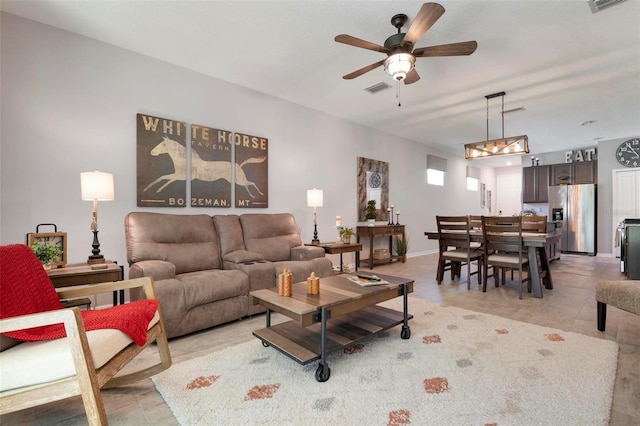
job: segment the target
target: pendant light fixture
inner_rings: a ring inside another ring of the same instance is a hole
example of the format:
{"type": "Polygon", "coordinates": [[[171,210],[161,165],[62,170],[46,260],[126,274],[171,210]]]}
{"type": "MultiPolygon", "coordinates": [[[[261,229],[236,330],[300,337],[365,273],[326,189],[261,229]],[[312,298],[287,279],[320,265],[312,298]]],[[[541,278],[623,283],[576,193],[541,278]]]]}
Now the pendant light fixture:
{"type": "Polygon", "coordinates": [[[499,156],[516,155],[521,155],[529,152],[528,139],[527,135],[504,138],[504,100],[505,92],[500,92],[484,96],[486,100],[487,140],[479,142],[464,144],[465,152],[465,158],[469,160],[486,158],[499,156]],[[501,116],[502,115],[502,139],[489,140],[489,99],[501,96],[502,100],[501,116]]]}

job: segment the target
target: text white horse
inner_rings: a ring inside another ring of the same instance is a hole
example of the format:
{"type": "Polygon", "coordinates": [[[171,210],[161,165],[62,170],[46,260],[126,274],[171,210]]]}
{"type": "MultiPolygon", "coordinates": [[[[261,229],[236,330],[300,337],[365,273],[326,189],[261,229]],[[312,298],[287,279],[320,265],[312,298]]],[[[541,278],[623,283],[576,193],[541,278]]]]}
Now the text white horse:
{"type": "MultiPolygon", "coordinates": [[[[175,141],[165,136],[162,142],[151,151],[151,155],[168,154],[173,162],[175,173],[162,176],[157,179],[147,186],[144,190],[145,191],[157,183],[163,180],[169,181],[156,190],[156,193],[160,192],[168,185],[176,180],[186,180],[186,148],[175,141]],[[182,179],[178,175],[178,170],[183,171],[182,179]]],[[[191,173],[193,180],[198,180],[208,182],[212,182],[221,179],[223,179],[231,183],[230,179],[231,173],[231,162],[227,161],[207,161],[202,159],[197,152],[192,150],[191,173]]],[[[235,166],[235,184],[245,188],[251,198],[255,198],[250,189],[252,186],[260,195],[264,195],[255,183],[248,180],[244,172],[243,168],[246,164],[266,162],[266,156],[256,158],[250,158],[235,166]]]]}

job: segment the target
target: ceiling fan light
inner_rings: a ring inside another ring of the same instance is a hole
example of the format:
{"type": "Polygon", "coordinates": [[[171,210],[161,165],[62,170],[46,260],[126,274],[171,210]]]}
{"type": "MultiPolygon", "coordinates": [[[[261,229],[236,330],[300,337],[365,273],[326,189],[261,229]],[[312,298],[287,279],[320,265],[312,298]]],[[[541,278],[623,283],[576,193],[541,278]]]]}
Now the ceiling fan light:
{"type": "Polygon", "coordinates": [[[413,55],[406,53],[398,53],[388,57],[384,63],[385,71],[395,79],[395,80],[400,81],[405,79],[407,74],[414,68],[415,62],[415,58],[413,55]]]}

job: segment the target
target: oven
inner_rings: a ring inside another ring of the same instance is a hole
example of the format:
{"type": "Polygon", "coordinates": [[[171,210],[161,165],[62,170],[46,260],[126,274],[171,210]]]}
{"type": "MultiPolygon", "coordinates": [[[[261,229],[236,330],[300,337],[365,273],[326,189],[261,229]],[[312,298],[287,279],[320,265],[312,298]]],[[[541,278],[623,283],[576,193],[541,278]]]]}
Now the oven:
{"type": "Polygon", "coordinates": [[[620,251],[621,271],[630,279],[640,279],[640,218],[627,218],[621,222],[619,230],[620,236],[620,251]]]}

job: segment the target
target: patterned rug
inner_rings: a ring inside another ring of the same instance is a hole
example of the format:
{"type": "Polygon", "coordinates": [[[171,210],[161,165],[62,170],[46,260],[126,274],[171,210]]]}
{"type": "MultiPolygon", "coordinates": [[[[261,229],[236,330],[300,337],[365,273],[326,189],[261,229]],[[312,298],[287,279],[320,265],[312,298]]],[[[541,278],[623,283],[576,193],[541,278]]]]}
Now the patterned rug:
{"type": "MultiPolygon", "coordinates": [[[[293,425],[392,425],[415,424],[462,425],[604,425],[608,424],[617,363],[618,345],[614,342],[433,303],[410,297],[409,309],[415,318],[410,321],[411,339],[402,341],[398,327],[332,354],[328,361],[332,374],[327,382],[319,383],[314,378],[317,362],[302,366],[274,349],[263,347],[258,339],[176,365],[154,377],[156,386],[180,423],[184,425],[231,425],[254,424],[293,425]]],[[[400,310],[402,301],[397,299],[383,304],[400,310]]]]}

